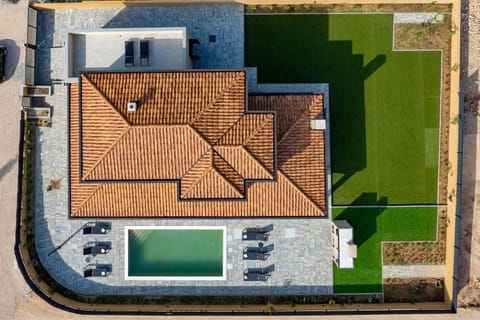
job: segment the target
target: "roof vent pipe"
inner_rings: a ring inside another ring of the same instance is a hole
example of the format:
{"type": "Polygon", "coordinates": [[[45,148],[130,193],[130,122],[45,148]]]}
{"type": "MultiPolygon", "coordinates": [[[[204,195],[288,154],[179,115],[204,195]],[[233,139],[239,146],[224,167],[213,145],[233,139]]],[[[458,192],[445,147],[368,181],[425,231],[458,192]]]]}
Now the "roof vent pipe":
{"type": "Polygon", "coordinates": [[[133,112],[137,111],[138,105],[137,101],[130,101],[129,103],[128,101],[127,108],[128,112],[133,112]]]}

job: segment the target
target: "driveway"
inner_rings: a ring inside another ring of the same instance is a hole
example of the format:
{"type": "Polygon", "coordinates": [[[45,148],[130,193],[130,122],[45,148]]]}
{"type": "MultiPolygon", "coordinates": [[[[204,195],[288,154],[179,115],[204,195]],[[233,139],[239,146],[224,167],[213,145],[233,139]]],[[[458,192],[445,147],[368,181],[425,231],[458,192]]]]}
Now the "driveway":
{"type": "Polygon", "coordinates": [[[29,289],[18,269],[13,251],[15,236],[17,193],[18,167],[19,123],[21,115],[20,111],[21,101],[19,94],[21,85],[24,79],[24,66],[25,48],[23,44],[26,39],[27,11],[27,1],[23,0],[16,4],[11,4],[5,1],[0,1],[0,44],[5,45],[8,51],[6,62],[6,74],[7,80],[0,84],[0,201],[1,205],[0,216],[0,291],[2,295],[2,303],[0,314],[0,319],[14,319],[16,304],[26,302],[29,298],[29,289]]]}

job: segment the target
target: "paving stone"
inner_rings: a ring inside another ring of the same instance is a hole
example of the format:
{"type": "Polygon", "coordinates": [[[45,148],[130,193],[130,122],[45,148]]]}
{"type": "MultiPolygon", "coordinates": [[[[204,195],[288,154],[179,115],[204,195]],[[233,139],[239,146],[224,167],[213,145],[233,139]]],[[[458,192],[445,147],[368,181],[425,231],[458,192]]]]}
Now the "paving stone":
{"type": "MultiPolygon", "coordinates": [[[[36,168],[35,231],[37,250],[41,261],[45,267],[58,282],[74,291],[86,294],[97,294],[182,295],[187,294],[210,295],[263,295],[280,294],[284,295],[331,294],[333,290],[333,270],[331,255],[330,220],[326,218],[318,219],[294,219],[290,218],[262,219],[111,219],[112,229],[108,235],[94,236],[82,235],[82,225],[91,220],[68,218],[68,124],[67,87],[54,84],[52,96],[46,98],[46,103],[53,107],[52,126],[36,129],[36,168]],[[227,232],[227,260],[227,281],[197,281],[125,280],[125,226],[176,226],[226,226],[227,232]],[[261,226],[273,224],[274,228],[266,245],[273,243],[275,247],[267,262],[244,261],[242,257],[243,248],[257,243],[242,241],[238,234],[244,227],[261,226]],[[243,281],[243,270],[249,267],[263,267],[274,264],[275,270],[267,283],[247,283],[243,281]],[[113,249],[106,255],[93,258],[83,256],[82,248],[88,241],[111,241],[113,249]],[[108,278],[83,279],[83,269],[90,263],[112,263],[112,273],[108,278]],[[61,179],[60,190],[46,191],[51,179],[61,179]]],[[[243,6],[234,4],[213,4],[207,5],[78,9],[55,11],[39,11],[39,23],[36,79],[38,83],[50,84],[51,80],[63,74],[64,57],[56,46],[64,45],[66,30],[105,28],[149,27],[171,27],[186,26],[192,37],[200,39],[199,51],[200,60],[195,63],[194,68],[219,69],[236,69],[244,67],[244,25],[243,6]],[[216,42],[211,44],[208,40],[209,35],[216,35],[216,42]]],[[[279,91],[301,92],[323,88],[315,84],[298,86],[294,84],[289,87],[285,86],[279,87],[279,91]]],[[[252,76],[252,82],[256,83],[256,76],[252,76]]]]}
{"type": "Polygon", "coordinates": [[[434,23],[443,21],[444,18],[443,15],[444,14],[440,15],[438,13],[432,12],[414,12],[410,13],[394,13],[394,22],[395,24],[404,23],[414,23],[418,24],[427,23],[434,23]]]}

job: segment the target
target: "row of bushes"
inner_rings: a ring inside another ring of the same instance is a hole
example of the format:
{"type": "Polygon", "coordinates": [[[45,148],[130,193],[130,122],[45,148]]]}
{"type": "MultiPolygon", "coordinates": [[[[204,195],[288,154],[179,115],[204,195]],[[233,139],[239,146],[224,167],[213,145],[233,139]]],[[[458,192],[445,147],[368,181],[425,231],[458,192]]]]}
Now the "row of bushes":
{"type": "Polygon", "coordinates": [[[314,1],[313,3],[284,5],[250,5],[246,6],[245,11],[248,13],[323,13],[374,12],[390,13],[399,12],[433,12],[450,13],[452,8],[451,4],[440,4],[433,2],[426,4],[348,4],[344,3],[334,4],[321,4],[314,1]]]}

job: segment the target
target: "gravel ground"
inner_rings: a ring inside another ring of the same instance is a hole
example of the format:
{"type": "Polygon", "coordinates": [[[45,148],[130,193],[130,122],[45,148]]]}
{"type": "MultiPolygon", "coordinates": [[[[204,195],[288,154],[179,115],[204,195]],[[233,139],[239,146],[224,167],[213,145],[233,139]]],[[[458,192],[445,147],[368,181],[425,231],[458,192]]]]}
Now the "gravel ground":
{"type": "Polygon", "coordinates": [[[0,319],[14,319],[16,305],[28,300],[29,289],[26,284],[16,265],[13,248],[15,239],[18,160],[19,127],[20,115],[19,107],[21,103],[19,92],[24,79],[24,44],[26,37],[26,19],[27,1],[15,5],[0,1],[0,44],[5,45],[8,51],[6,62],[6,81],[0,84],[0,222],[0,290],[1,296],[0,319]]]}
{"type": "Polygon", "coordinates": [[[460,306],[480,306],[480,183],[480,169],[479,148],[480,140],[479,131],[480,119],[479,115],[480,107],[479,81],[480,59],[480,0],[462,1],[461,68],[461,84],[462,90],[465,94],[465,116],[464,139],[462,217],[460,229],[462,242],[460,248],[459,281],[459,293],[458,302],[460,306]]]}

